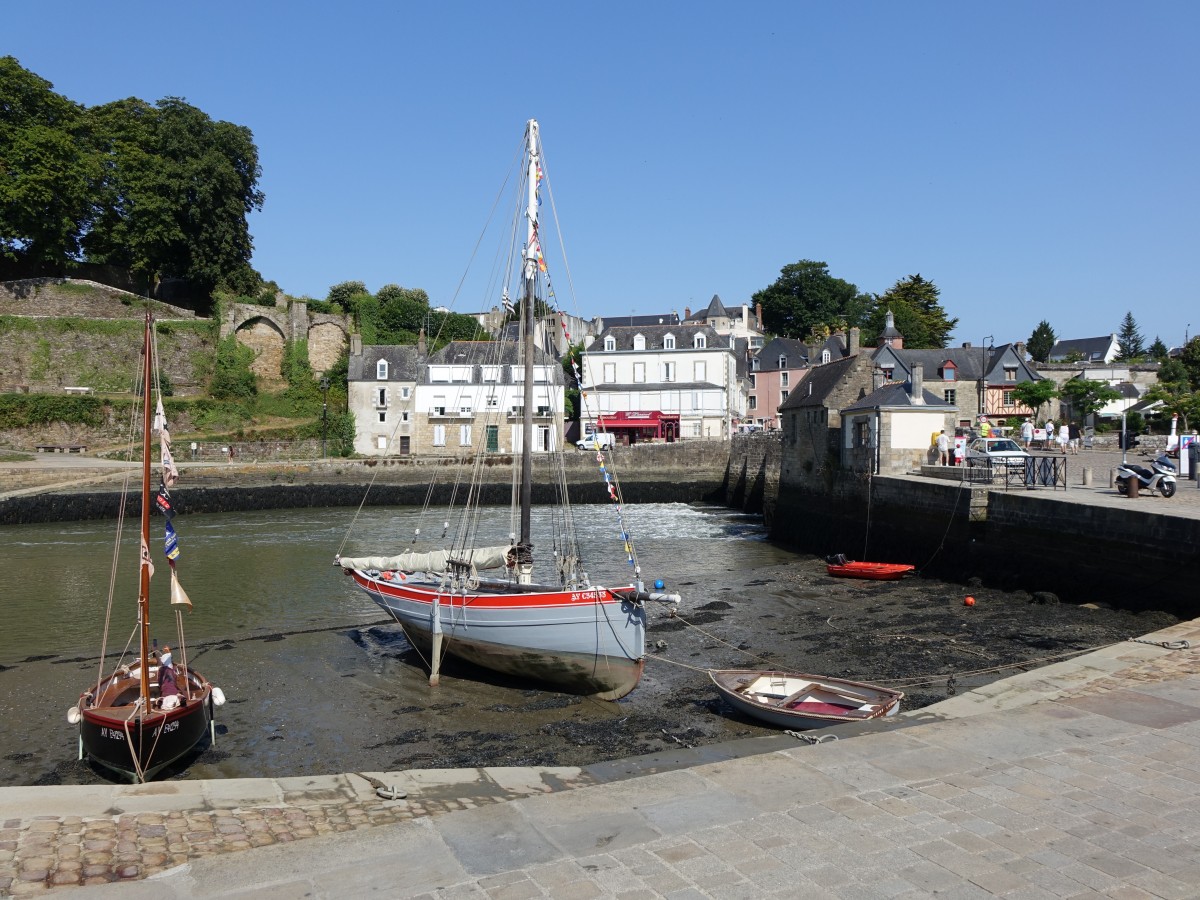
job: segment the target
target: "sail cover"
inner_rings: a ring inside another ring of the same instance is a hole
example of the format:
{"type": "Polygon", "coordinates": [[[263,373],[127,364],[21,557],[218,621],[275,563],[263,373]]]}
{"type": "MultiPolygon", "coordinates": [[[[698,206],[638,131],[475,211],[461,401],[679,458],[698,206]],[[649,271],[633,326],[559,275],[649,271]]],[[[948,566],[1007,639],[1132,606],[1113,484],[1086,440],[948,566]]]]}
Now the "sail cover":
{"type": "Polygon", "coordinates": [[[343,568],[366,570],[445,573],[450,567],[451,562],[461,565],[473,565],[477,569],[494,569],[506,566],[507,555],[510,549],[509,545],[481,547],[455,554],[445,550],[425,552],[407,552],[394,556],[341,557],[338,563],[343,568]]]}

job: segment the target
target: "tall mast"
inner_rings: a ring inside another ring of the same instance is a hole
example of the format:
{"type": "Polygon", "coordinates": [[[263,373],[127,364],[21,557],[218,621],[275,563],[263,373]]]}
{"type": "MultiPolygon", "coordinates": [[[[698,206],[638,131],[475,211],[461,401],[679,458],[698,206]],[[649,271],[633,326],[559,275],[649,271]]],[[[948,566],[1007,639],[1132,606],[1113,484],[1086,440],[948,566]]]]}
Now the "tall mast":
{"type": "Polygon", "coordinates": [[[146,310],[144,344],[142,353],[143,361],[142,395],[143,407],[143,449],[141,512],[140,580],[139,589],[140,654],[140,688],[143,714],[150,713],[149,648],[149,627],[150,560],[149,555],[150,523],[151,433],[151,345],[152,313],[146,310]]]}
{"type": "Polygon", "coordinates": [[[520,502],[521,510],[521,544],[526,548],[532,548],[531,537],[532,462],[534,386],[533,382],[535,285],[538,271],[537,251],[538,245],[537,197],[539,165],[538,144],[538,122],[532,118],[527,124],[527,235],[524,264],[524,291],[522,304],[524,372],[523,430],[522,445],[520,502]]]}

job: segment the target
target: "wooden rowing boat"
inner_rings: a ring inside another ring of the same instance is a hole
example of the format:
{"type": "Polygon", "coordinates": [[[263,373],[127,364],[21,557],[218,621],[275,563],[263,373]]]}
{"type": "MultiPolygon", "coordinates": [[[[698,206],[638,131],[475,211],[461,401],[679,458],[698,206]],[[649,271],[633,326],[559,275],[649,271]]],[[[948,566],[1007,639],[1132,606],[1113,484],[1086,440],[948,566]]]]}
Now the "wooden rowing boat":
{"type": "Polygon", "coordinates": [[[838,678],[767,670],[710,670],[709,675],[720,694],[734,709],[773,725],[791,729],[808,729],[893,716],[898,712],[903,693],[892,689],[838,678]]]}

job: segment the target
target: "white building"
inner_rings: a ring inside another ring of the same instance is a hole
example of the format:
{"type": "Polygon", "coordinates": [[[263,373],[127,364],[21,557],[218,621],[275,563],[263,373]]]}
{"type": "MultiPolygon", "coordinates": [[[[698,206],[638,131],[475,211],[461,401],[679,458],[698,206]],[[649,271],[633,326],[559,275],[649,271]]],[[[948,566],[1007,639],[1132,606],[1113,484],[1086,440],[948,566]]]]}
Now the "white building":
{"type": "Polygon", "coordinates": [[[362,346],[358,335],[352,335],[348,369],[348,407],[355,420],[354,450],[359,454],[369,456],[407,455],[412,452],[413,421],[412,412],[421,350],[416,346],[374,345],[362,346]]]}
{"type": "Polygon", "coordinates": [[[614,431],[627,442],[649,439],[727,439],[731,432],[731,420],[745,416],[743,393],[736,373],[736,361],[731,338],[723,337],[707,325],[668,324],[654,325],[612,326],[605,329],[583,356],[580,420],[584,430],[614,431]]]}
{"type": "MultiPolygon", "coordinates": [[[[508,342],[478,341],[455,341],[428,357],[419,375],[414,398],[414,453],[434,455],[468,452],[516,453],[522,450],[524,395],[524,366],[520,359],[520,347],[508,342]]],[[[564,427],[564,380],[561,366],[545,352],[536,349],[533,370],[534,452],[554,451],[562,447],[564,427]]]]}
{"type": "Polygon", "coordinates": [[[690,309],[685,309],[683,324],[699,324],[711,326],[721,336],[746,339],[751,353],[757,352],[764,346],[765,340],[762,318],[761,304],[756,304],[753,310],[747,303],[736,307],[726,307],[715,293],[707,308],[693,314],[690,309]]]}

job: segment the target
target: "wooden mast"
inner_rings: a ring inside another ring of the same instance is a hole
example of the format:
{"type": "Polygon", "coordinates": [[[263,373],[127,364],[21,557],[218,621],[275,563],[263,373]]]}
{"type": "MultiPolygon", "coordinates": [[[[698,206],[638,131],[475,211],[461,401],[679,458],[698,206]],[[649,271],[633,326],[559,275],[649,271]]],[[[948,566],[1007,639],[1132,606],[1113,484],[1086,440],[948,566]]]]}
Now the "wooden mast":
{"type": "Polygon", "coordinates": [[[524,291],[522,303],[524,374],[520,505],[520,548],[531,557],[532,546],[531,537],[532,464],[534,386],[533,381],[535,302],[535,286],[538,270],[538,243],[537,198],[539,165],[538,146],[538,122],[532,118],[527,124],[527,235],[524,264],[524,291]]]}
{"type": "Polygon", "coordinates": [[[140,583],[139,588],[140,656],[140,689],[143,716],[150,714],[149,641],[149,630],[150,558],[149,553],[150,523],[151,431],[151,341],[152,313],[146,310],[143,356],[142,399],[143,403],[143,446],[141,507],[140,583]]]}

